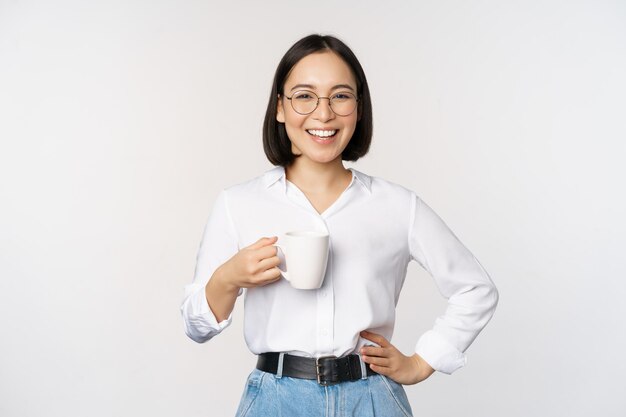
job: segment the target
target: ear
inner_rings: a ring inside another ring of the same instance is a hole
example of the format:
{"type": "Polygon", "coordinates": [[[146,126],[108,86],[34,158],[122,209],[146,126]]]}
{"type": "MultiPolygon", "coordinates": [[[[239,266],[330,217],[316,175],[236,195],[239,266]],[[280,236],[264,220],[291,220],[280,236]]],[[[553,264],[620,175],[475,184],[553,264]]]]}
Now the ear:
{"type": "Polygon", "coordinates": [[[281,123],[285,123],[284,109],[282,103],[283,99],[282,101],[280,94],[278,94],[277,107],[276,120],[281,123]]]}

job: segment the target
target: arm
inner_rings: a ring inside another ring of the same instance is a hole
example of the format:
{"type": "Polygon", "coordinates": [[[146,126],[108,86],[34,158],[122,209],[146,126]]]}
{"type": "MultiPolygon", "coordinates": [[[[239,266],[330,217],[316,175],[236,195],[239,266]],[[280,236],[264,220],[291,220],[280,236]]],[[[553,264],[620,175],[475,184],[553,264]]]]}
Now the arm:
{"type": "Polygon", "coordinates": [[[228,211],[226,196],[224,190],[217,198],[205,229],[197,258],[196,268],[193,282],[185,288],[185,297],[181,307],[181,312],[184,320],[185,332],[191,339],[199,343],[206,342],[229,326],[232,320],[232,313],[237,297],[242,294],[244,288],[265,285],[280,279],[280,272],[277,267],[281,260],[276,256],[277,250],[273,245],[278,238],[262,238],[253,244],[240,250],[238,246],[238,239],[228,211]]]}
{"type": "Polygon", "coordinates": [[[411,258],[415,260],[431,274],[440,292],[448,301],[448,306],[444,314],[437,319],[433,328],[421,336],[416,345],[416,353],[437,371],[450,374],[466,364],[465,351],[493,316],[498,300],[498,291],[487,273],[468,249],[464,246],[436,213],[419,198],[413,194],[414,211],[409,234],[409,246],[411,258]]]}
{"type": "Polygon", "coordinates": [[[224,264],[221,267],[217,269],[205,287],[205,296],[209,307],[218,321],[222,321],[228,319],[233,311],[236,300],[239,294],[239,288],[228,283],[224,276],[223,271],[224,264]]]}
{"type": "MultiPolygon", "coordinates": [[[[206,224],[198,251],[193,281],[184,288],[184,297],[181,307],[181,313],[183,318],[185,333],[193,340],[199,343],[205,342],[218,334],[229,325],[232,319],[230,315],[234,306],[234,299],[231,307],[226,315],[220,314],[214,314],[208,303],[206,293],[206,287],[209,281],[212,281],[219,267],[238,251],[238,237],[229,215],[226,198],[226,192],[222,191],[218,194],[206,224]]],[[[240,295],[242,291],[238,289],[236,295],[240,295]]]]}
{"type": "Polygon", "coordinates": [[[227,319],[233,310],[236,299],[242,287],[247,288],[266,285],[280,279],[281,273],[277,267],[280,261],[277,255],[277,249],[272,245],[277,241],[277,237],[263,238],[240,251],[217,269],[205,287],[205,295],[210,308],[218,319],[223,320],[227,319]]]}
{"type": "Polygon", "coordinates": [[[361,350],[362,358],[373,370],[402,384],[415,384],[428,378],[435,370],[450,374],[465,364],[465,357],[463,353],[488,322],[492,316],[498,301],[498,293],[494,285],[486,272],[474,257],[445,224],[426,204],[413,195],[409,235],[409,247],[411,258],[415,260],[431,274],[435,281],[441,294],[448,299],[448,307],[444,315],[438,318],[433,329],[425,333],[419,340],[413,356],[406,356],[381,335],[362,331],[361,336],[376,343],[378,347],[365,346],[361,350]]]}

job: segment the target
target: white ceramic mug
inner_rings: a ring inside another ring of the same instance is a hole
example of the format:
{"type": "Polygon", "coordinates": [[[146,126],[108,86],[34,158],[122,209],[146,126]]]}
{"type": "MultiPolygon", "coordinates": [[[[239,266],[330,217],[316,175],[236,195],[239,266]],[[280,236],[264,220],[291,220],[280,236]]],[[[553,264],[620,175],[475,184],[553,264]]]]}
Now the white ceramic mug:
{"type": "Polygon", "coordinates": [[[325,275],[328,257],[329,241],[329,236],[327,233],[311,231],[293,231],[285,233],[281,243],[276,245],[283,253],[286,261],[287,271],[281,270],[282,275],[289,281],[292,287],[299,289],[317,289],[321,287],[325,275]]]}

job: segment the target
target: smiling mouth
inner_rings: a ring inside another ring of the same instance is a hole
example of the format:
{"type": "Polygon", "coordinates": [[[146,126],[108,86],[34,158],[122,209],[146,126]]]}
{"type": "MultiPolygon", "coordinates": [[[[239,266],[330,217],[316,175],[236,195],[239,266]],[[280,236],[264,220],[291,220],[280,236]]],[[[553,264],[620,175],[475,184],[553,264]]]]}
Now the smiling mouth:
{"type": "Polygon", "coordinates": [[[322,141],[326,140],[330,140],[336,137],[336,135],[338,131],[337,129],[329,130],[325,130],[307,129],[306,131],[317,140],[322,140],[322,141]]]}

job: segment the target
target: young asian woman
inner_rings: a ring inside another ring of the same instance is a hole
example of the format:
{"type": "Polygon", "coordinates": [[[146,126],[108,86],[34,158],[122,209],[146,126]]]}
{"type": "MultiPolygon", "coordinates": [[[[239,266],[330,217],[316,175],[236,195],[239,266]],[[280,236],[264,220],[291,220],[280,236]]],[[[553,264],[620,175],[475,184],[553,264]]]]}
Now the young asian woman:
{"type": "Polygon", "coordinates": [[[276,70],[263,129],[264,152],[274,168],[249,181],[225,188],[217,197],[202,238],[193,282],[187,286],[181,309],[187,335],[200,344],[209,340],[230,325],[236,299],[245,292],[244,329],[247,346],[259,361],[249,377],[236,416],[409,416],[413,414],[402,385],[419,383],[437,371],[450,374],[466,364],[466,350],[490,320],[498,302],[498,291],[484,268],[441,219],[416,193],[399,185],[344,166],[343,161],[355,161],[369,152],[373,121],[370,93],[362,66],[347,44],[332,36],[310,35],[296,42],[283,57],[276,70]],[[420,336],[413,353],[405,356],[390,341],[395,322],[395,309],[410,260],[418,262],[432,277],[449,305],[430,330],[420,336]],[[330,235],[329,259],[322,287],[315,290],[294,289],[281,275],[277,245],[282,234],[290,230],[316,230],[330,235]]]}

